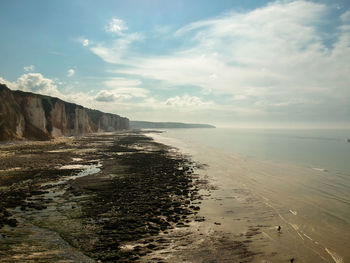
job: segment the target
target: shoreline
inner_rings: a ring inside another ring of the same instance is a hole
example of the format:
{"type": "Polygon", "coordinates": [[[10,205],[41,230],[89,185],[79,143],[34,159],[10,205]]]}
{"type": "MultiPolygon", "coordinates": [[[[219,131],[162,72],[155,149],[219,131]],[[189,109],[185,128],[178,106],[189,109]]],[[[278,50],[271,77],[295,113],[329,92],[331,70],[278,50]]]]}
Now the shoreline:
{"type": "MultiPolygon", "coordinates": [[[[3,262],[21,262],[29,257],[32,261],[55,262],[61,260],[68,262],[201,262],[287,262],[294,256],[298,262],[312,262],[304,259],[314,257],[313,252],[308,256],[294,244],[297,240],[287,224],[280,221],[275,207],[269,207],[259,194],[246,187],[242,181],[232,180],[229,174],[236,173],[237,177],[243,168],[236,162],[232,163],[229,171],[221,170],[229,168],[220,163],[209,163],[210,155],[203,159],[171,141],[163,141],[151,131],[92,134],[77,138],[66,138],[48,142],[30,142],[0,146],[1,165],[0,176],[0,257],[3,262]],[[282,235],[276,231],[277,224],[282,226],[282,235]]],[[[289,211],[281,216],[296,216],[289,211]]],[[[334,262],[324,258],[324,250],[322,262],[334,262]]],[[[226,163],[231,160],[221,159],[226,163]]]]}
{"type": "Polygon", "coordinates": [[[253,262],[259,252],[255,252],[250,248],[251,238],[258,234],[258,229],[252,227],[246,235],[235,236],[225,232],[220,223],[208,221],[200,213],[203,203],[216,190],[205,175],[206,165],[192,162],[190,156],[184,154],[174,147],[165,145],[151,139],[146,132],[122,132],[118,133],[93,134],[77,138],[68,138],[52,142],[29,142],[21,144],[2,145],[0,149],[2,169],[0,173],[1,202],[0,207],[0,257],[3,262],[21,262],[26,259],[43,262],[56,262],[60,260],[67,262],[175,262],[183,261],[198,262],[205,260],[253,262]]]}
{"type": "Polygon", "coordinates": [[[329,204],[333,200],[319,199],[314,198],[320,198],[314,190],[302,184],[303,178],[322,182],[321,179],[331,180],[327,173],[316,171],[311,168],[277,162],[257,160],[222,150],[211,146],[204,141],[199,139],[192,144],[189,140],[190,136],[179,137],[176,133],[152,136],[159,142],[172,145],[189,154],[197,161],[208,164],[208,168],[205,172],[209,182],[218,188],[209,197],[202,201],[200,214],[206,217],[206,222],[219,222],[224,232],[234,235],[243,235],[249,232],[249,227],[259,226],[259,234],[253,239],[250,246],[254,252],[262,252],[251,262],[288,262],[292,257],[298,262],[327,262],[331,263],[347,262],[349,254],[344,245],[348,239],[344,234],[349,230],[348,226],[334,225],[334,222],[322,217],[323,212],[321,200],[326,201],[322,204],[329,204]],[[278,225],[282,226],[282,233],[278,233],[277,229],[278,225]]]}

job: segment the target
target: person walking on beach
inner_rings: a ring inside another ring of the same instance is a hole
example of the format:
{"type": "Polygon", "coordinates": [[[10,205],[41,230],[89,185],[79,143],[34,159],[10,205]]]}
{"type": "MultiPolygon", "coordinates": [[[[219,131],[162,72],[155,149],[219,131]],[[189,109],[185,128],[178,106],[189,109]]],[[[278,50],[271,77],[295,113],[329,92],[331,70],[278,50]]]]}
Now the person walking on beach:
{"type": "Polygon", "coordinates": [[[281,230],[281,226],[278,226],[277,230],[280,234],[281,230]]]}

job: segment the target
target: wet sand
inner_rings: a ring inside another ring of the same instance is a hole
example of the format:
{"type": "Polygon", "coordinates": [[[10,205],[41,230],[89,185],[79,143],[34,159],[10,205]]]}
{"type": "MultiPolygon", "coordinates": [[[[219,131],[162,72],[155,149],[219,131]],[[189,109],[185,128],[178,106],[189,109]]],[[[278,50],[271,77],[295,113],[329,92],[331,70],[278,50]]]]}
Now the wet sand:
{"type": "MultiPolygon", "coordinates": [[[[192,156],[196,160],[207,164],[206,169],[200,170],[201,176],[206,177],[214,191],[210,191],[209,195],[202,191],[201,208],[198,215],[206,218],[205,224],[207,229],[199,228],[199,231],[206,231],[210,233],[220,233],[215,240],[220,240],[220,235],[230,237],[236,241],[248,242],[248,248],[255,254],[250,258],[251,262],[289,262],[293,257],[295,262],[315,263],[324,262],[335,263],[348,262],[350,254],[345,244],[349,244],[349,230],[348,225],[344,225],[336,218],[332,221],[323,214],[319,207],[323,208],[332,201],[318,196],[308,187],[302,183],[306,179],[316,183],[320,178],[320,172],[308,167],[302,167],[291,164],[262,161],[221,151],[215,148],[188,142],[166,134],[153,134],[154,140],[177,147],[183,152],[192,156]],[[278,226],[282,227],[281,232],[277,231],[278,226]]],[[[211,262],[241,262],[238,260],[222,259],[220,255],[211,262]]],[[[190,262],[204,262],[200,256],[190,262]]],[[[192,251],[206,250],[200,244],[198,249],[192,251]]],[[[197,240],[206,244],[208,239],[197,240]]]]}

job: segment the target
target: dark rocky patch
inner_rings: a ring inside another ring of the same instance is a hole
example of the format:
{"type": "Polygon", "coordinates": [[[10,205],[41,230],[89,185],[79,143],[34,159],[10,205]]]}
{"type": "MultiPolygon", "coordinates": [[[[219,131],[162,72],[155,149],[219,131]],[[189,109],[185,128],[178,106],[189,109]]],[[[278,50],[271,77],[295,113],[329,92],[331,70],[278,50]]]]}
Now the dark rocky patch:
{"type": "Polygon", "coordinates": [[[82,206],[85,217],[94,219],[99,226],[98,240],[93,248],[86,252],[89,256],[106,262],[125,259],[133,260],[148,253],[157,247],[149,237],[155,236],[164,231],[174,226],[183,227],[186,218],[199,208],[188,204],[198,196],[197,189],[192,189],[193,185],[192,173],[190,169],[194,164],[180,155],[170,154],[165,146],[152,142],[150,138],[140,134],[129,135],[118,138],[116,143],[106,150],[110,153],[126,152],[129,154],[119,155],[113,160],[105,160],[102,173],[118,173],[122,175],[106,180],[95,180],[93,184],[76,181],[69,190],[76,195],[83,195],[93,193],[93,197],[82,206]],[[118,248],[124,243],[142,240],[146,245],[130,251],[122,252],[118,248]],[[133,149],[134,145],[153,147],[148,151],[133,149]],[[121,172],[119,167],[125,167],[121,172]],[[104,220],[99,220],[104,217],[104,220]]]}
{"type": "MultiPolygon", "coordinates": [[[[187,227],[199,206],[192,203],[199,198],[196,178],[193,174],[195,165],[186,157],[172,151],[166,146],[153,141],[140,132],[91,135],[75,139],[68,144],[66,142],[53,144],[49,143],[7,145],[0,147],[0,154],[5,157],[0,159],[4,171],[0,172],[0,185],[3,189],[0,193],[0,230],[5,225],[16,227],[19,223],[13,216],[13,208],[24,213],[30,211],[33,216],[49,207],[70,203],[57,210],[65,217],[66,214],[74,214],[73,222],[81,225],[68,231],[63,228],[43,224],[45,228],[57,231],[64,240],[90,257],[103,262],[125,262],[136,261],[155,250],[162,249],[169,244],[168,240],[157,237],[160,232],[167,233],[167,230],[177,227],[187,227]],[[97,175],[82,177],[55,187],[49,183],[78,173],[81,169],[69,170],[60,170],[60,166],[72,163],[72,158],[81,158],[80,164],[96,164],[98,159],[102,165],[101,170],[97,175]],[[63,191],[63,195],[57,197],[60,201],[45,197],[45,193],[53,193],[63,191]],[[123,249],[124,244],[138,243],[133,249],[123,249]],[[70,151],[55,151],[73,149],[70,151]],[[74,211],[80,211],[77,215],[74,211]]],[[[57,225],[61,219],[57,218],[57,225]]]]}

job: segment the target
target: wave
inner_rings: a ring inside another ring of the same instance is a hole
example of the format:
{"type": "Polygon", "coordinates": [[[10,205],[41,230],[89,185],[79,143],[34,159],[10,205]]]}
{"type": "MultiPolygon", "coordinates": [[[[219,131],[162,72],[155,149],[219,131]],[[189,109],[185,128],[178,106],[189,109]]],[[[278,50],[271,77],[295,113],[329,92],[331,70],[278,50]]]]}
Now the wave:
{"type": "Polygon", "coordinates": [[[331,249],[325,248],[325,250],[332,258],[336,263],[342,263],[344,262],[342,257],[337,254],[333,251],[329,250],[331,249]]]}
{"type": "Polygon", "coordinates": [[[293,214],[293,215],[297,215],[297,211],[289,210],[289,212],[293,214]]]}
{"type": "Polygon", "coordinates": [[[312,167],[312,169],[317,171],[324,172],[328,172],[328,170],[323,168],[312,167]]]}

